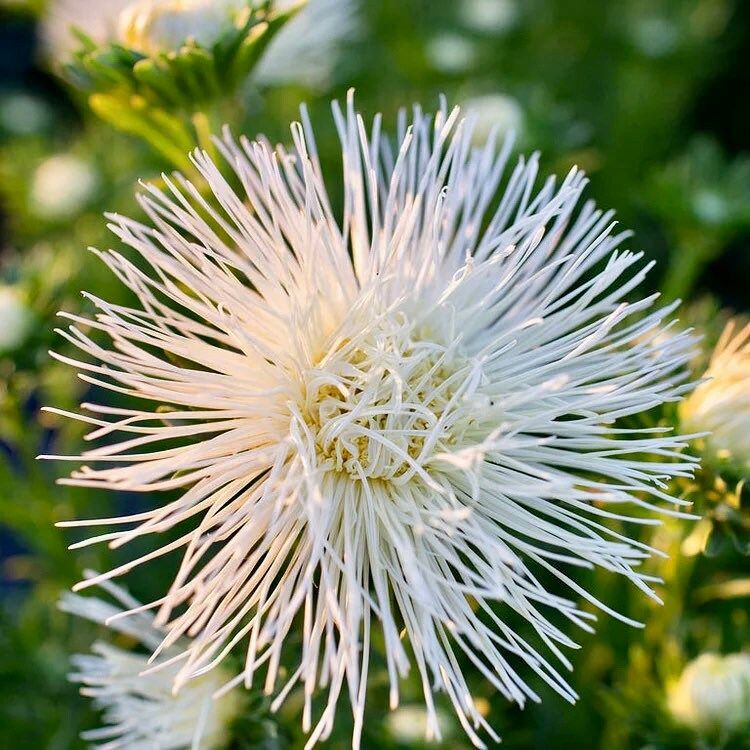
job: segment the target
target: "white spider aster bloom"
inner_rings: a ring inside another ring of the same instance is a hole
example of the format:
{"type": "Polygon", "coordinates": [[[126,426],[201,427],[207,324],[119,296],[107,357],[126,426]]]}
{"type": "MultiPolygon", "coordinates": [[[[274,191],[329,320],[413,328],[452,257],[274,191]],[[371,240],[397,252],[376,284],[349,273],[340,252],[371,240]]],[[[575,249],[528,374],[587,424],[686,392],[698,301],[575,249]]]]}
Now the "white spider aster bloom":
{"type": "Polygon", "coordinates": [[[738,462],[750,465],[750,323],[736,332],[736,321],[732,320],[727,324],[711,357],[709,367],[705,374],[706,380],[681,404],[680,413],[684,427],[690,431],[711,433],[707,440],[709,447],[720,456],[731,456],[738,462]]]}
{"type": "Polygon", "coordinates": [[[592,617],[559,591],[566,589],[611,613],[607,605],[575,582],[575,569],[601,567],[624,576],[650,596],[649,578],[638,569],[651,550],[606,525],[633,513],[637,523],[657,523],[650,514],[675,502],[664,489],[668,477],[690,475],[694,462],[680,456],[682,441],[658,428],[629,430],[615,421],[680,397],[692,338],[684,333],[668,337],[655,356],[651,343],[674,308],[650,310],[655,300],[623,301],[644,277],[640,254],[616,249],[626,234],[613,234],[612,215],[578,203],[586,179],[575,169],[558,187],[552,178],[537,189],[537,156],[508,168],[511,143],[472,148],[472,126],[455,111],[401,116],[395,149],[376,116],[369,134],[350,97],[346,112],[333,108],[343,150],[343,221],[338,224],[329,202],[309,120],[293,127],[294,153],[225,134],[217,144],[244,191],[239,196],[204,152],[192,156],[216,199],[213,204],[179,175],[140,197],[150,224],[112,215],[111,229],[146,262],[139,266],[115,250],[98,253],[140,301],[133,310],[90,297],[99,314],[62,334],[99,364],[71,360],[92,383],[143,400],[138,409],[85,404],[92,437],[124,436],[84,454],[86,465],[65,481],[78,486],[138,491],[179,490],[178,499],[132,517],[68,523],[115,526],[113,531],[91,539],[117,546],[180,526],[182,534],[110,573],[108,578],[182,547],[184,559],[169,591],[155,605],[168,647],[185,634],[192,636],[176,679],[177,689],[209,671],[236,647],[246,652],[246,668],[236,679],[250,685],[261,667],[277,705],[297,683],[305,693],[303,724],[310,733],[309,747],[330,734],[339,693],[348,692],[354,716],[354,747],[362,727],[373,626],[378,628],[389,675],[392,707],[399,702],[399,677],[415,666],[422,680],[430,736],[441,735],[432,692],[446,691],[467,733],[481,747],[480,728],[495,736],[473,701],[458,658],[468,661],[511,701],[539,700],[522,673],[530,669],[568,700],[576,696],[542,649],[570,668],[562,648],[575,645],[560,626],[566,619],[588,630],[592,617]],[[302,634],[298,665],[280,682],[280,661],[291,629],[302,634]],[[311,699],[320,688],[328,700],[314,720],[311,699]],[[88,337],[90,327],[112,340],[109,348],[88,337]]]}
{"type": "MultiPolygon", "coordinates": [[[[82,738],[103,750],[140,750],[145,747],[157,747],[161,750],[212,750],[224,747],[230,736],[230,725],[237,715],[242,703],[235,692],[214,701],[213,695],[228,678],[218,670],[194,681],[176,696],[172,692],[172,683],[177,670],[173,664],[162,671],[149,665],[148,655],[122,649],[103,642],[96,642],[90,654],[73,656],[74,671],[69,679],[82,685],[82,694],[93,699],[95,706],[103,711],[105,726],[82,733],[82,738]]],[[[118,604],[98,598],[67,594],[60,601],[60,609],[95,622],[108,625],[113,631],[130,636],[146,649],[155,650],[163,638],[154,627],[152,615],[140,612],[122,618],[123,609],[139,609],[141,605],[122,588],[110,582],[103,582],[102,587],[118,604]]]]}
{"type": "MultiPolygon", "coordinates": [[[[236,14],[248,5],[253,5],[252,0],[52,0],[42,22],[41,33],[46,54],[57,63],[65,63],[79,45],[71,29],[80,29],[99,44],[118,40],[149,54],[177,48],[189,37],[205,45],[213,44],[236,14]]],[[[254,79],[265,86],[293,82],[318,85],[329,79],[336,63],[335,49],[343,40],[352,36],[358,27],[356,0],[308,0],[307,4],[273,40],[254,74],[254,79]]],[[[274,6],[284,9],[300,4],[301,0],[277,0],[274,6]]]]}

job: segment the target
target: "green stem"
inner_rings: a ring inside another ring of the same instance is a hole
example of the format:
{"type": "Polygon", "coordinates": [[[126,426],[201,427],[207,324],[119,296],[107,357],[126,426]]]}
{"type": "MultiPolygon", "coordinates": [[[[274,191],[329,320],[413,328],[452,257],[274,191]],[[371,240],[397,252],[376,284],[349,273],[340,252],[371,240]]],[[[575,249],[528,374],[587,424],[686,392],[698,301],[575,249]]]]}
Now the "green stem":
{"type": "Polygon", "coordinates": [[[717,256],[720,249],[720,245],[715,236],[708,236],[696,233],[677,239],[662,286],[664,300],[669,301],[677,299],[686,299],[692,292],[706,266],[717,256]]]}
{"type": "Polygon", "coordinates": [[[202,111],[197,111],[192,114],[191,120],[197,137],[197,143],[200,148],[208,153],[212,160],[216,161],[216,148],[213,142],[212,137],[216,134],[216,130],[209,113],[202,111]]]}

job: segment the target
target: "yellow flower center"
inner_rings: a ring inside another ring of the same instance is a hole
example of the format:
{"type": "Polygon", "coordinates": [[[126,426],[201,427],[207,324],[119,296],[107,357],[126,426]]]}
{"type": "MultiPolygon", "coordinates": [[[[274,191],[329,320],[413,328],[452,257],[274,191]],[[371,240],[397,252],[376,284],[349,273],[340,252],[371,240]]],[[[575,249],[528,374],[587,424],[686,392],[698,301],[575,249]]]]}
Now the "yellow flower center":
{"type": "Polygon", "coordinates": [[[315,368],[306,373],[302,412],[314,436],[319,465],[328,470],[347,473],[354,479],[406,480],[422,470],[431,457],[442,451],[454,450],[463,437],[469,423],[464,415],[466,400],[476,368],[453,347],[446,346],[428,338],[423,331],[419,337],[401,320],[398,325],[381,326],[355,342],[350,339],[337,340],[315,368]]]}

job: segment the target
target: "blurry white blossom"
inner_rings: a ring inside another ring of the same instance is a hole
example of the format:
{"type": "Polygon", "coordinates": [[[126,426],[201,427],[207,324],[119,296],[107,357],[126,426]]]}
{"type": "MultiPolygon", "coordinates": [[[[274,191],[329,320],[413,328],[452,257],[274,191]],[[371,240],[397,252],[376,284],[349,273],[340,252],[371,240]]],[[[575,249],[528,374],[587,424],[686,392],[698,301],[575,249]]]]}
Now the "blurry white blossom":
{"type": "Polygon", "coordinates": [[[479,143],[485,142],[491,133],[495,132],[500,140],[511,133],[521,138],[525,125],[525,118],[523,109],[515,98],[501,93],[493,93],[465,100],[463,107],[467,114],[476,118],[474,129],[474,142],[479,143]]]}
{"type": "MultiPolygon", "coordinates": [[[[62,335],[84,353],[80,360],[58,355],[98,386],[139,400],[131,406],[87,403],[79,416],[105,444],[64,459],[83,463],[64,484],[119,491],[180,493],[133,516],[96,522],[114,529],[79,544],[152,542],[155,549],[77,587],[82,589],[184,547],[184,558],[172,584],[156,603],[156,621],[171,639],[190,633],[174,678],[177,689],[203,679],[234,649],[245,661],[234,682],[251,684],[260,674],[276,708],[300,685],[308,747],[330,736],[342,692],[352,702],[355,750],[362,736],[372,639],[381,642],[393,710],[399,705],[400,680],[414,667],[424,688],[425,734],[439,739],[442,731],[433,693],[445,692],[471,741],[481,747],[480,730],[498,738],[469,688],[463,665],[469,663],[505,698],[522,706],[538,699],[531,673],[570,702],[577,696],[563,675],[574,640],[560,624],[567,621],[590,632],[595,615],[577,599],[632,624],[575,580],[580,568],[602,568],[655,599],[645,561],[653,550],[623,534],[620,522],[676,511],[684,503],[664,490],[668,478],[691,476],[696,460],[682,455],[684,440],[659,430],[618,427],[618,420],[682,397],[693,340],[678,332],[652,350],[675,306],[653,308],[657,296],[632,297],[647,271],[639,254],[620,247],[628,234],[615,232],[612,214],[580,201],[587,179],[575,168],[559,183],[551,177],[538,183],[538,157],[511,162],[512,140],[472,148],[472,121],[453,111],[401,113],[393,141],[377,116],[370,131],[350,96],[345,110],[333,105],[342,150],[343,196],[329,197],[308,116],[292,128],[293,151],[224,134],[216,146],[237,178],[230,183],[205,151],[193,154],[212,201],[180,175],[148,189],[140,200],[147,223],[112,215],[109,226],[142,262],[114,250],[98,254],[139,301],[130,309],[89,296],[97,311],[92,319],[76,316],[62,335]],[[290,631],[299,626],[299,648],[288,644],[290,631]],[[181,530],[168,544],[165,532],[181,530]]],[[[73,520],[62,526],[91,526],[91,520],[73,520]]]]}
{"type": "Polygon", "coordinates": [[[60,154],[48,158],[38,166],[32,178],[29,198],[30,208],[37,216],[51,220],[63,219],[79,212],[92,200],[99,186],[99,176],[92,163],[70,154],[60,154]]]}
{"type": "Polygon", "coordinates": [[[519,15],[519,7],[518,0],[460,0],[460,15],[465,25],[477,31],[498,34],[510,29],[515,23],[519,15]]]}
{"type": "MultiPolygon", "coordinates": [[[[418,743],[425,739],[429,741],[434,739],[430,732],[430,716],[424,705],[404,705],[391,712],[386,719],[386,724],[389,734],[398,742],[404,744],[410,744],[418,743]]],[[[443,736],[449,732],[451,724],[449,718],[438,711],[437,716],[437,722],[443,736]]]]}
{"type": "Polygon", "coordinates": [[[750,465],[750,323],[735,333],[736,321],[730,321],[725,328],[711,357],[708,369],[705,374],[706,381],[700,384],[689,398],[680,405],[680,414],[684,430],[690,432],[710,432],[707,442],[710,449],[720,457],[731,457],[741,463],[750,465]]]}
{"type": "Polygon", "coordinates": [[[698,731],[722,730],[730,732],[750,723],[750,654],[738,653],[725,656],[707,653],[701,655],[687,665],[678,680],[668,688],[667,702],[670,712],[678,721],[698,731]]]}
{"type": "MultiPolygon", "coordinates": [[[[182,650],[177,646],[165,649],[156,665],[149,663],[149,653],[124,649],[99,641],[92,648],[92,653],[73,656],[71,680],[82,685],[81,693],[93,700],[96,708],[102,711],[104,726],[83,733],[82,738],[103,749],[136,750],[155,748],[162,750],[222,750],[230,739],[230,728],[241,707],[241,700],[235,692],[214,700],[214,695],[228,678],[220,669],[198,678],[175,694],[172,686],[179,667],[174,664],[160,665],[182,650]]],[[[122,618],[123,609],[137,609],[141,605],[120,587],[106,581],[101,587],[118,603],[98,598],[66,594],[59,604],[62,610],[109,627],[113,632],[126,634],[151,651],[159,647],[162,637],[154,627],[153,616],[143,611],[122,618]]]]}
{"type": "Polygon", "coordinates": [[[464,36],[456,33],[442,32],[428,40],[426,50],[427,57],[433,68],[443,73],[454,74],[466,71],[474,62],[476,58],[476,48],[474,43],[464,36]]]}
{"type": "MultiPolygon", "coordinates": [[[[278,34],[262,57],[254,75],[255,80],[264,85],[274,85],[297,82],[312,86],[321,86],[333,79],[338,60],[336,51],[344,42],[351,41],[357,37],[359,26],[358,14],[364,0],[308,0],[307,6],[285,27],[278,34]]],[[[293,0],[282,0],[277,4],[282,9],[294,4],[293,0]]]]}
{"type": "Polygon", "coordinates": [[[64,64],[80,46],[80,42],[73,32],[74,28],[83,32],[95,42],[103,44],[116,38],[120,12],[132,4],[134,0],[49,0],[45,7],[40,29],[43,52],[52,61],[57,64],[64,64]]]}
{"type": "Polygon", "coordinates": [[[668,18],[655,16],[647,16],[637,18],[632,32],[635,45],[645,56],[653,58],[661,58],[669,55],[677,48],[681,41],[680,36],[680,30],[676,23],[668,18]]]}
{"type": "Polygon", "coordinates": [[[33,316],[21,293],[17,288],[0,284],[0,355],[17,349],[25,340],[31,331],[33,316]]]}

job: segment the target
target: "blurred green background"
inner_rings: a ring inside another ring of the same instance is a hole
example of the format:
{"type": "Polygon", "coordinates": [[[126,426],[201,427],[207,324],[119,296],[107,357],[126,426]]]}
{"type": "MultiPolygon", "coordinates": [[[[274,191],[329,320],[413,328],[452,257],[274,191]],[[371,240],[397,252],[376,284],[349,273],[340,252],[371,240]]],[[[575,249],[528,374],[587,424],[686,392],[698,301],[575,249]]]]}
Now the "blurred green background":
{"type": "MultiPolygon", "coordinates": [[[[750,2],[738,0],[360,0],[357,34],[342,44],[328,79],[313,89],[299,85],[260,88],[248,84],[223,113],[235,131],[288,142],[288,127],[303,100],[309,105],[335,196],[338,147],[328,102],[355,86],[360,110],[393,123],[399,107],[417,102],[430,110],[444,93],[450,103],[473,103],[483,118],[517,131],[521,150],[542,150],[543,171],[561,173],[577,163],[591,175],[590,195],[603,207],[616,207],[620,221],[637,233],[630,245],[659,262],[646,284],[687,301],[681,318],[702,328],[708,349],[727,315],[748,313],[750,268],[750,2]]],[[[67,680],[69,654],[87,649],[98,630],[56,611],[57,597],[89,567],[104,569],[123,557],[99,546],[73,554],[65,548],[79,536],[54,528],[55,521],[73,517],[106,516],[143,506],[146,499],[71,490],[54,483],[65,467],[35,462],[37,453],[75,454],[83,437],[78,425],[38,411],[45,403],[72,410],[86,394],[85,384],[46,353],[62,345],[53,332],[57,310],[86,310],[82,288],[114,301],[125,298],[123,290],[86,248],[111,244],[102,214],[105,210],[137,215],[133,196],[138,178],[153,178],[172,166],[135,138],[117,132],[91,114],[82,98],[50,70],[39,50],[38,22],[44,3],[4,2],[0,10],[0,748],[66,749],[84,747],[77,734],[97,724],[96,714],[67,680]]],[[[692,524],[673,521],[657,531],[656,545],[673,553],[672,562],[653,563],[667,604],[659,609],[606,573],[591,574],[587,583],[615,607],[648,623],[639,631],[602,618],[596,635],[582,637],[571,682],[582,698],[574,708],[542,688],[545,701],[522,712],[498,699],[477,675],[472,680],[507,748],[749,748],[750,733],[702,737],[677,725],[664,708],[666,687],[688,660],[705,651],[737,652],[748,644],[747,500],[737,486],[745,471],[734,466],[708,467],[680,493],[691,496],[708,520],[697,540],[692,524]]],[[[235,747],[302,747],[292,709],[271,723],[259,699],[246,726],[238,729],[235,747]]],[[[422,744],[384,715],[385,698],[374,685],[364,747],[395,748],[422,744]]],[[[151,598],[169,576],[171,560],[157,570],[138,571],[127,580],[136,595],[151,598]]],[[[446,710],[447,748],[470,746],[446,710]]],[[[344,712],[330,747],[347,748],[349,726],[344,712]]],[[[406,701],[420,701],[417,685],[405,688],[406,701]]]]}

